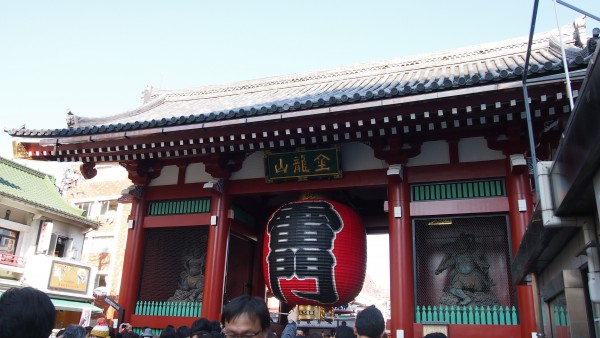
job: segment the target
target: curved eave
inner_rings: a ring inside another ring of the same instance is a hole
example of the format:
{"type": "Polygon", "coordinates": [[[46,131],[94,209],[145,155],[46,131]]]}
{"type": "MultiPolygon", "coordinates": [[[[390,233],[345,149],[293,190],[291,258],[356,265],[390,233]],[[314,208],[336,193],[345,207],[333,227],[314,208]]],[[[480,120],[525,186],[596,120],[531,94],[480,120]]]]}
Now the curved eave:
{"type": "MultiPolygon", "coordinates": [[[[517,79],[476,86],[465,86],[448,90],[425,92],[412,95],[385,96],[381,98],[374,96],[357,100],[346,97],[343,104],[307,108],[303,105],[299,110],[287,105],[276,113],[240,110],[236,112],[203,115],[183,116],[176,118],[113,125],[88,127],[81,129],[31,130],[24,129],[6,131],[12,136],[18,138],[31,138],[42,139],[39,145],[46,146],[114,140],[133,138],[156,134],[164,134],[176,131],[193,130],[205,130],[213,128],[250,124],[260,122],[273,122],[298,117],[316,116],[325,114],[349,112],[361,109],[387,107],[421,101],[447,98],[521,87],[521,81],[517,79]]],[[[542,77],[528,79],[528,86],[535,86],[546,81],[556,81],[564,78],[564,74],[558,72],[542,77]]],[[[584,70],[573,71],[571,76],[575,78],[583,75],[584,70]]]]}
{"type": "MultiPolygon", "coordinates": [[[[386,139],[418,144],[425,140],[436,140],[460,133],[465,137],[503,132],[507,125],[524,122],[522,82],[515,81],[511,83],[505,83],[382,100],[377,102],[366,102],[337,107],[300,112],[263,116],[258,119],[240,119],[208,124],[187,125],[103,135],[41,139],[17,138],[14,143],[14,153],[16,157],[46,161],[99,163],[157,159],[163,162],[173,160],[197,161],[205,155],[221,153],[250,153],[262,150],[289,148],[335,142],[370,142],[376,139],[381,141],[386,139]]],[[[529,84],[529,95],[534,107],[536,125],[565,118],[569,112],[563,74],[536,79],[529,84]]],[[[580,72],[573,72],[571,76],[575,97],[581,81],[580,72]]]]}

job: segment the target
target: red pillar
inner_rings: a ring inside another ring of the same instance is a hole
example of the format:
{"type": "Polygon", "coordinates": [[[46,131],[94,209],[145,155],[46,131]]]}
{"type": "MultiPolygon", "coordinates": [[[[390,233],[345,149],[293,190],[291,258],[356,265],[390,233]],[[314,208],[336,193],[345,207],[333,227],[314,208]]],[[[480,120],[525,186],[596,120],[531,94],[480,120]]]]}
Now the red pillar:
{"type": "Polygon", "coordinates": [[[144,193],[138,198],[134,198],[132,210],[133,228],[128,230],[121,282],[119,297],[119,304],[125,308],[125,321],[129,323],[131,316],[134,312],[139,292],[142,265],[143,261],[144,239],[143,218],[145,214],[146,204],[144,193]]]}
{"type": "Polygon", "coordinates": [[[412,226],[410,218],[410,198],[408,182],[404,166],[391,166],[391,168],[400,168],[400,174],[388,171],[388,212],[390,255],[390,273],[391,323],[392,337],[401,338],[397,333],[403,334],[404,338],[413,338],[414,308],[414,276],[412,252],[413,248],[412,237],[412,226]]]}
{"type": "MultiPolygon", "coordinates": [[[[509,215],[511,231],[512,256],[516,254],[532,214],[533,205],[531,188],[529,179],[528,166],[522,162],[516,162],[517,159],[507,160],[507,192],[509,204],[509,215]],[[519,211],[519,200],[523,201],[526,208],[524,211],[519,211]]],[[[532,287],[527,285],[516,285],[517,299],[517,303],[520,320],[521,332],[522,338],[531,337],[531,333],[537,331],[536,327],[534,301],[532,287]]]]}
{"type": "Polygon", "coordinates": [[[230,220],[228,216],[230,205],[230,198],[226,191],[215,194],[216,204],[213,215],[217,215],[217,220],[216,225],[210,225],[207,245],[206,264],[202,310],[202,316],[210,320],[220,320],[221,313],[223,305],[223,299],[225,275],[225,270],[227,258],[228,242],[230,230],[230,220]]]}

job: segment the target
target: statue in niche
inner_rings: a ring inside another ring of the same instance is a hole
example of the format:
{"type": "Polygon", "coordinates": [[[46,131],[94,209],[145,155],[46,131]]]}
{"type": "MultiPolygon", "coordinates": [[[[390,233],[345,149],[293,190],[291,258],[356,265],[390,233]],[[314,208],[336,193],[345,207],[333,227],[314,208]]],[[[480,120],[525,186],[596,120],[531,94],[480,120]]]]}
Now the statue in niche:
{"type": "Polygon", "coordinates": [[[447,277],[448,284],[442,297],[440,303],[446,305],[465,305],[469,304],[478,305],[495,305],[499,303],[497,299],[489,289],[494,285],[488,274],[489,265],[484,256],[483,247],[481,243],[477,243],[473,234],[461,233],[457,239],[449,244],[446,249],[446,254],[436,269],[434,274],[439,275],[444,271],[449,270],[447,277]]]}
{"type": "Polygon", "coordinates": [[[167,300],[169,301],[177,301],[198,302],[202,301],[204,281],[205,259],[205,254],[198,247],[190,250],[185,251],[182,257],[183,265],[183,269],[180,275],[180,281],[174,295],[167,300]]]}

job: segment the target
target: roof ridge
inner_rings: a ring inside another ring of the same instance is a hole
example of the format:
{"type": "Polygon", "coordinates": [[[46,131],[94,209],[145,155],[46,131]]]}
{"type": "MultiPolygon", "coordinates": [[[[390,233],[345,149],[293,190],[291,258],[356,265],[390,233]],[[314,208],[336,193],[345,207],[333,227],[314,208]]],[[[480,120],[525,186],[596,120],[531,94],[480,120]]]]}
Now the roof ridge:
{"type": "Polygon", "coordinates": [[[46,176],[54,178],[54,176],[50,174],[44,173],[40,171],[36,170],[24,165],[6,158],[0,156],[0,162],[13,167],[19,170],[21,170],[39,177],[42,178],[46,177],[46,176]]]}
{"type": "MultiPolygon", "coordinates": [[[[427,68],[436,65],[444,65],[434,63],[441,61],[456,61],[447,63],[448,65],[457,64],[460,60],[471,59],[475,61],[497,53],[503,50],[512,50],[521,46],[526,48],[528,41],[528,35],[496,41],[456,48],[448,49],[431,53],[424,53],[378,61],[359,63],[351,65],[312,71],[301,72],[285,75],[246,80],[229,83],[170,90],[153,88],[152,98],[167,96],[167,99],[171,97],[193,97],[230,92],[251,92],[260,87],[264,90],[272,86],[295,82],[299,85],[311,81],[325,80],[333,78],[343,78],[348,75],[352,78],[360,78],[372,75],[350,76],[365,72],[369,73],[375,70],[388,73],[390,68],[396,68],[400,71],[407,71],[427,68]],[[478,55],[482,58],[470,58],[474,55],[478,55]],[[409,67],[414,65],[419,67],[409,67]]],[[[535,34],[532,45],[537,46],[535,49],[543,48],[553,35],[558,34],[558,28],[548,31],[535,34]]],[[[563,36],[572,37],[574,29],[571,23],[560,28],[563,36]]]]}
{"type": "Polygon", "coordinates": [[[153,99],[137,108],[113,115],[102,117],[90,117],[92,118],[77,116],[74,118],[76,119],[75,128],[80,122],[84,122],[90,120],[96,121],[96,123],[102,123],[111,121],[122,117],[126,117],[139,114],[163,104],[166,98],[166,94],[161,96],[153,99]]]}

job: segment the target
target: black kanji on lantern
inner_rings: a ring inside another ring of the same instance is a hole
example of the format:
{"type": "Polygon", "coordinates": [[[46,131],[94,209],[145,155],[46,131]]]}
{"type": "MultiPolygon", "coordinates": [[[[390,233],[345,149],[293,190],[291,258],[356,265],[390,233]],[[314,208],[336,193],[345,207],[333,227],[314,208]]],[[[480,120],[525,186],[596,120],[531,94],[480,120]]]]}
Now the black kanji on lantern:
{"type": "Polygon", "coordinates": [[[342,220],[331,204],[324,201],[304,201],[286,205],[274,213],[267,227],[270,237],[270,250],[267,256],[269,279],[273,294],[280,300],[286,299],[281,289],[280,279],[292,279],[295,275],[299,280],[308,279],[314,279],[317,283],[317,292],[292,291],[296,296],[326,304],[334,303],[339,299],[335,284],[334,268],[336,259],[332,252],[334,245],[335,234],[341,230],[343,226],[342,220]]]}

